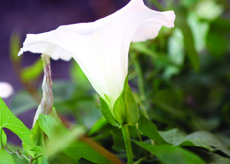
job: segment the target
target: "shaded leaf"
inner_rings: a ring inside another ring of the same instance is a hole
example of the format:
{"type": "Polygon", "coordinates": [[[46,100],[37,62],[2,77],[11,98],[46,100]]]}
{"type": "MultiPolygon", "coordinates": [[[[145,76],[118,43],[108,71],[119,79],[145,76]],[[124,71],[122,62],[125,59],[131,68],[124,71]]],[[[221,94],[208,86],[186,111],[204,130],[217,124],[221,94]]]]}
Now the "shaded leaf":
{"type": "Polygon", "coordinates": [[[155,155],[162,163],[169,164],[205,164],[205,162],[198,156],[193,153],[186,150],[182,148],[174,146],[168,145],[152,145],[137,141],[132,141],[134,142],[138,145],[149,151],[155,155]]]}
{"type": "Polygon", "coordinates": [[[89,161],[96,163],[111,163],[107,158],[103,156],[94,149],[83,142],[81,142],[79,141],[64,150],[66,154],[70,157],[74,159],[79,160],[82,158],[84,158],[88,160],[89,161]]]}
{"type": "Polygon", "coordinates": [[[85,130],[83,127],[79,126],[74,127],[71,131],[68,131],[61,122],[55,112],[55,110],[53,110],[53,116],[51,115],[45,116],[47,115],[41,115],[40,113],[39,120],[39,124],[42,130],[46,133],[49,138],[47,142],[46,143],[46,148],[45,146],[46,151],[46,155],[49,156],[54,154],[61,150],[65,147],[69,146],[72,142],[76,141],[78,138],[84,134],[85,130]]]}
{"type": "Polygon", "coordinates": [[[28,94],[28,92],[22,91],[21,91],[17,93],[16,94],[13,98],[11,102],[11,108],[12,112],[16,115],[18,115],[27,111],[30,110],[37,108],[38,104],[31,95],[28,94]]]}
{"type": "Polygon", "coordinates": [[[176,10],[177,19],[175,21],[175,26],[181,29],[182,32],[184,37],[184,45],[186,50],[186,54],[187,54],[189,58],[193,68],[196,72],[198,72],[200,67],[200,63],[198,54],[195,48],[195,44],[192,32],[190,27],[186,21],[186,14],[187,16],[185,9],[184,9],[181,8],[176,10]]]}
{"type": "Polygon", "coordinates": [[[214,151],[219,150],[226,154],[226,155],[230,156],[230,151],[226,148],[224,144],[219,141],[214,135],[208,132],[204,131],[199,131],[186,135],[180,132],[176,129],[172,129],[172,130],[165,132],[160,132],[161,136],[168,142],[174,145],[179,146],[194,146],[204,148],[210,151],[214,151]]]}
{"type": "Polygon", "coordinates": [[[181,116],[181,118],[184,114],[184,112],[180,111],[182,102],[180,96],[175,92],[171,90],[162,90],[158,92],[157,92],[153,99],[153,103],[162,109],[172,114],[172,115],[181,116]]]}
{"type": "Polygon", "coordinates": [[[138,121],[139,125],[139,127],[138,125],[140,131],[146,136],[150,138],[156,142],[158,144],[168,144],[161,136],[159,133],[155,124],[143,116],[140,116],[139,123],[138,121]]]}

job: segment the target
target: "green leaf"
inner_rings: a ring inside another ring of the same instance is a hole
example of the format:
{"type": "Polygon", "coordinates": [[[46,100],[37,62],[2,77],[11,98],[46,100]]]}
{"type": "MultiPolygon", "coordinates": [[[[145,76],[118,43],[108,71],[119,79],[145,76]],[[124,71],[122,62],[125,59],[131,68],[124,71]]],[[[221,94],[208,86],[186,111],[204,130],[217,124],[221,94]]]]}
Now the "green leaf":
{"type": "Polygon", "coordinates": [[[81,158],[78,162],[78,164],[94,164],[94,163],[87,160],[83,158],[81,158]]]}
{"type": "MultiPolygon", "coordinates": [[[[58,80],[54,80],[56,81],[53,81],[53,94],[55,98],[54,100],[54,104],[60,104],[60,102],[66,102],[64,101],[69,100],[75,91],[75,87],[73,83],[69,81],[58,80]]],[[[56,105],[55,106],[56,108],[56,105]]]]}
{"type": "Polygon", "coordinates": [[[221,15],[222,12],[223,14],[224,8],[224,7],[220,5],[213,0],[205,0],[207,1],[202,1],[198,4],[196,10],[195,8],[195,13],[201,18],[205,19],[210,20],[210,21],[215,19],[221,15]],[[213,12],[210,12],[211,11],[213,12]]]}
{"type": "Polygon", "coordinates": [[[116,129],[114,128],[113,130],[112,128],[110,132],[113,139],[113,148],[112,146],[113,150],[114,150],[118,152],[123,152],[125,151],[125,147],[124,138],[122,137],[122,133],[120,129],[116,128],[116,129]]]}
{"type": "Polygon", "coordinates": [[[158,57],[147,45],[146,43],[142,42],[133,42],[135,43],[131,43],[130,49],[134,49],[136,51],[143,53],[143,54],[151,56],[153,59],[157,59],[158,57]]]}
{"type": "Polygon", "coordinates": [[[170,60],[177,65],[182,65],[184,61],[184,46],[183,39],[184,41],[183,35],[180,29],[176,28],[173,32],[173,33],[169,40],[168,45],[168,52],[170,60]]]}
{"type": "Polygon", "coordinates": [[[43,62],[40,58],[32,65],[27,67],[22,70],[22,77],[23,81],[30,82],[35,80],[36,79],[42,74],[43,70],[43,62]]]}
{"type": "Polygon", "coordinates": [[[230,159],[225,157],[223,157],[219,155],[214,153],[210,153],[210,157],[208,161],[209,164],[229,164],[230,163],[230,159]]]}
{"type": "Polygon", "coordinates": [[[20,37],[17,33],[13,33],[11,36],[10,41],[10,55],[11,59],[13,62],[17,62],[20,61],[21,57],[18,56],[18,53],[20,49],[21,44],[20,46],[20,37]]]}
{"type": "Polygon", "coordinates": [[[159,160],[163,163],[168,164],[205,164],[205,162],[198,156],[193,153],[186,150],[182,148],[174,146],[168,145],[152,145],[137,141],[134,141],[136,144],[140,146],[157,156],[159,160]]]}
{"type": "Polygon", "coordinates": [[[83,127],[77,126],[71,129],[73,130],[69,131],[68,131],[61,122],[55,112],[55,110],[54,109],[52,115],[48,115],[48,116],[40,114],[39,119],[39,124],[42,130],[46,133],[49,138],[49,139],[46,143],[46,155],[49,156],[54,154],[61,150],[65,147],[69,146],[72,142],[77,140],[78,138],[84,134],[85,130],[83,127]]]}
{"type": "Polygon", "coordinates": [[[190,13],[189,14],[187,20],[188,23],[191,28],[193,34],[195,47],[198,52],[200,52],[205,48],[207,33],[209,29],[209,25],[210,26],[207,22],[201,22],[197,16],[195,15],[193,11],[190,13]]]}
{"type": "Polygon", "coordinates": [[[229,43],[227,41],[227,36],[226,38],[227,33],[225,33],[222,31],[217,30],[219,31],[217,32],[212,31],[208,34],[207,39],[208,40],[207,43],[208,48],[212,55],[213,55],[218,58],[220,58],[224,56],[224,54],[225,56],[229,47],[229,43]]]}
{"type": "MultiPolygon", "coordinates": [[[[181,144],[183,141],[184,143],[184,140],[185,134],[180,132],[178,129],[171,129],[171,130],[164,132],[159,132],[160,134],[164,139],[165,140],[169,143],[174,145],[177,146],[181,144]]],[[[190,146],[194,146],[193,144],[190,146]]]]}
{"type": "Polygon", "coordinates": [[[30,141],[31,144],[29,144],[23,143],[23,149],[24,153],[28,156],[30,156],[34,157],[38,155],[43,154],[44,138],[43,132],[42,131],[40,127],[39,128],[39,124],[38,121],[37,121],[34,126],[32,130],[31,129],[32,134],[30,135],[30,139],[31,143],[30,141]]]}
{"type": "Polygon", "coordinates": [[[8,154],[5,150],[1,149],[0,150],[0,163],[3,164],[15,164],[15,162],[12,156],[13,155],[8,154]]]}
{"type": "Polygon", "coordinates": [[[70,73],[72,81],[76,84],[78,90],[84,91],[88,91],[92,89],[92,87],[89,81],[86,76],[76,62],[74,62],[76,61],[72,62],[70,70],[70,73]]]}
{"type": "Polygon", "coordinates": [[[48,158],[46,156],[42,156],[42,157],[38,159],[38,164],[49,164],[48,158]]]}
{"type": "Polygon", "coordinates": [[[89,137],[90,136],[98,132],[99,132],[99,130],[105,126],[108,122],[106,121],[105,117],[102,116],[101,118],[97,120],[95,124],[93,126],[88,133],[89,137]]]}
{"type": "MultiPolygon", "coordinates": [[[[216,149],[221,151],[230,157],[230,152],[224,144],[219,140],[218,139],[217,137],[209,132],[203,131],[199,131],[195,132],[186,136],[186,138],[187,138],[191,141],[196,145],[206,146],[207,148],[206,144],[207,145],[212,149],[209,150],[216,150],[214,149],[213,148],[213,147],[216,148],[216,149]]],[[[184,143],[180,144],[183,145],[183,144],[184,143]]]]}
{"type": "Polygon", "coordinates": [[[78,160],[82,158],[84,158],[88,160],[89,161],[96,163],[100,163],[100,164],[104,163],[108,164],[111,163],[107,158],[103,156],[93,148],[89,146],[83,142],[77,141],[79,142],[77,142],[64,150],[67,155],[72,158],[78,160]]]}
{"type": "Polygon", "coordinates": [[[16,94],[13,98],[11,102],[11,108],[12,112],[16,115],[18,115],[25,112],[30,110],[35,109],[37,108],[38,104],[31,95],[28,94],[28,92],[22,91],[21,91],[17,93],[16,94]]]}
{"type": "Polygon", "coordinates": [[[159,133],[155,124],[143,116],[140,116],[139,123],[138,121],[139,125],[139,127],[138,125],[140,131],[146,136],[150,138],[156,142],[158,144],[168,144],[161,136],[159,133]]]}
{"type": "Polygon", "coordinates": [[[180,132],[176,129],[172,129],[172,130],[165,132],[160,132],[161,136],[168,142],[174,145],[179,146],[194,146],[204,148],[210,151],[214,151],[219,150],[226,154],[226,155],[230,156],[230,152],[223,143],[218,140],[214,135],[208,132],[204,131],[199,131],[186,135],[180,132]]]}
{"type": "Polygon", "coordinates": [[[200,67],[200,63],[198,54],[195,48],[195,44],[193,36],[192,31],[186,20],[187,20],[186,17],[187,13],[186,13],[185,9],[180,8],[176,10],[177,19],[175,21],[175,26],[181,29],[182,32],[184,37],[184,45],[186,50],[186,54],[187,54],[189,58],[193,68],[196,72],[198,72],[200,67]]]}
{"type": "Polygon", "coordinates": [[[153,103],[157,106],[166,111],[172,114],[172,115],[179,116],[184,116],[184,112],[180,111],[182,103],[181,99],[178,93],[172,90],[162,90],[158,92],[157,92],[153,99],[153,103]]]}
{"type": "MultiPolygon", "coordinates": [[[[29,135],[30,137],[31,132],[17,117],[13,115],[13,114],[9,109],[1,98],[0,99],[0,130],[2,130],[2,128],[6,128],[10,130],[16,134],[22,141],[28,144],[30,144],[30,140],[29,135]]],[[[2,136],[0,136],[0,141],[2,141],[2,136]]]]}
{"type": "Polygon", "coordinates": [[[100,100],[100,108],[103,115],[106,119],[111,125],[116,126],[118,127],[119,125],[117,121],[115,120],[110,109],[109,108],[107,104],[104,100],[104,99],[99,96],[100,100]]]}
{"type": "MultiPolygon", "coordinates": [[[[5,146],[7,143],[7,136],[4,131],[4,130],[1,129],[1,133],[0,133],[2,137],[2,142],[5,146]]],[[[0,141],[1,141],[1,140],[0,139],[0,141]]]]}
{"type": "Polygon", "coordinates": [[[123,124],[131,125],[131,126],[136,124],[138,120],[139,114],[139,110],[138,108],[131,89],[129,86],[128,81],[128,75],[125,80],[124,89],[122,93],[118,99],[116,101],[114,105],[113,111],[115,118],[119,123],[120,125],[123,124]]]}
{"type": "Polygon", "coordinates": [[[168,47],[168,54],[169,60],[175,65],[171,64],[166,65],[165,71],[163,75],[166,79],[168,79],[172,76],[179,73],[180,71],[180,67],[183,65],[184,61],[184,45],[183,41],[184,41],[183,35],[180,29],[176,28],[173,32],[172,36],[169,38],[168,47]]]}
{"type": "Polygon", "coordinates": [[[56,127],[60,128],[61,132],[62,130],[64,134],[65,133],[68,131],[61,123],[51,116],[50,115],[46,116],[48,115],[44,115],[40,114],[39,117],[39,124],[44,133],[50,138],[55,137],[53,133],[55,127],[56,129],[56,127]]]}

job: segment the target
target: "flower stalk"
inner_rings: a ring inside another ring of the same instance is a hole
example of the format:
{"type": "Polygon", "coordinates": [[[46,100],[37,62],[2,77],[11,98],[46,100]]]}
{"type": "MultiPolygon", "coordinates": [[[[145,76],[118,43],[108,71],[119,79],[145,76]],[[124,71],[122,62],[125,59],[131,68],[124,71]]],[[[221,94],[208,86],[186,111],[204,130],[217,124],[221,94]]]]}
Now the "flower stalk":
{"type": "Polygon", "coordinates": [[[123,136],[126,149],[127,157],[127,164],[133,164],[133,155],[131,142],[130,137],[128,126],[127,124],[122,124],[121,127],[122,132],[123,136]]]}

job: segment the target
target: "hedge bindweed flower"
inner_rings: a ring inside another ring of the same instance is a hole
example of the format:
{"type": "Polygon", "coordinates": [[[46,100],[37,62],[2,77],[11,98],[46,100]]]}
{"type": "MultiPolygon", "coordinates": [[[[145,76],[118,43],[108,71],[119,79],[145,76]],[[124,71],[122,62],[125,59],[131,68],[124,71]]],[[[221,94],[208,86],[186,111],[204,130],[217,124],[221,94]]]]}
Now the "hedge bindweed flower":
{"type": "Polygon", "coordinates": [[[10,83],[4,82],[0,82],[0,97],[3,98],[7,98],[11,95],[13,95],[11,94],[15,91],[14,90],[12,86],[13,85],[8,84],[10,83]]]}
{"type": "Polygon", "coordinates": [[[123,90],[124,84],[128,71],[128,54],[130,42],[144,41],[156,37],[161,27],[165,26],[170,28],[174,26],[175,15],[173,11],[161,12],[152,10],[145,6],[143,0],[131,0],[126,6],[114,13],[106,17],[93,22],[60,26],[55,30],[49,32],[38,34],[28,34],[22,48],[19,53],[20,56],[24,51],[29,51],[35,53],[41,53],[49,55],[54,60],[60,59],[68,61],[73,57],[77,62],[91,83],[94,88],[98,93],[106,102],[112,111],[115,102],[121,94],[123,90]]]}

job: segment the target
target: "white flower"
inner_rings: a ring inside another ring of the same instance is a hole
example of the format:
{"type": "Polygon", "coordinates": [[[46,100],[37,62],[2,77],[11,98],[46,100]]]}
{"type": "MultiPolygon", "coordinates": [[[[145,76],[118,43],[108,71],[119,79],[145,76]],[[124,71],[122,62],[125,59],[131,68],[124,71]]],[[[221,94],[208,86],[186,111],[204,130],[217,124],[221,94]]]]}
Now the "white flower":
{"type": "Polygon", "coordinates": [[[0,97],[3,98],[7,98],[14,92],[13,88],[9,83],[5,82],[0,82],[0,97]]]}
{"type": "Polygon", "coordinates": [[[94,88],[98,93],[107,103],[111,109],[123,90],[124,83],[128,70],[128,54],[130,42],[144,41],[156,37],[161,27],[165,26],[170,28],[174,26],[175,15],[173,11],[159,12],[147,8],[142,0],[131,0],[126,6],[114,13],[106,17],[93,22],[68,25],[58,27],[57,29],[49,32],[38,34],[28,34],[22,48],[19,53],[20,56],[24,51],[29,51],[35,53],[43,53],[48,55],[55,60],[60,59],[68,61],[73,57],[86,75],[94,88]]]}

